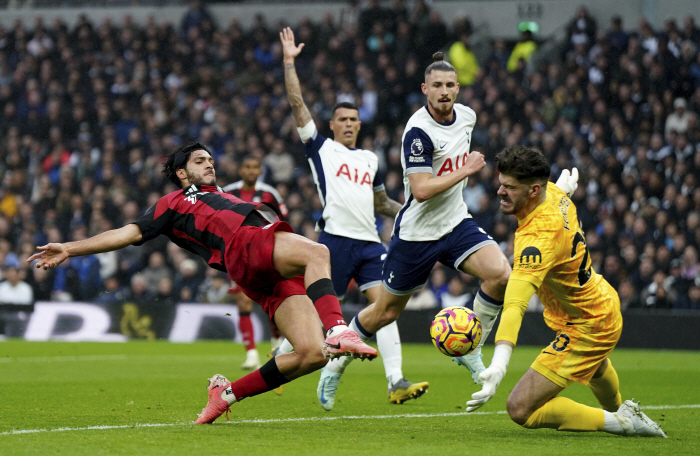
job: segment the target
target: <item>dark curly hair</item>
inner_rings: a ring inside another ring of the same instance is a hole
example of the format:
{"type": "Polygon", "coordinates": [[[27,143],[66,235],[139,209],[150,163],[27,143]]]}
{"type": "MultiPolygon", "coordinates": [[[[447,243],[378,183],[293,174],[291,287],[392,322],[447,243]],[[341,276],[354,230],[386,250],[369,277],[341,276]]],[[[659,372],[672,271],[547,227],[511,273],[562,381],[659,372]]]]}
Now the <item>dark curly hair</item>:
{"type": "Polygon", "coordinates": [[[500,152],[495,156],[496,169],[501,173],[515,178],[519,181],[529,185],[535,182],[545,185],[548,181],[551,173],[551,167],[548,161],[542,152],[537,149],[519,145],[515,145],[500,152]]]}
{"type": "Polygon", "coordinates": [[[178,187],[183,188],[179,178],[176,174],[176,170],[185,168],[191,154],[193,152],[197,150],[203,150],[211,155],[211,152],[203,145],[197,142],[193,142],[175,150],[169,155],[167,160],[163,167],[163,172],[166,178],[172,182],[178,187]]]}

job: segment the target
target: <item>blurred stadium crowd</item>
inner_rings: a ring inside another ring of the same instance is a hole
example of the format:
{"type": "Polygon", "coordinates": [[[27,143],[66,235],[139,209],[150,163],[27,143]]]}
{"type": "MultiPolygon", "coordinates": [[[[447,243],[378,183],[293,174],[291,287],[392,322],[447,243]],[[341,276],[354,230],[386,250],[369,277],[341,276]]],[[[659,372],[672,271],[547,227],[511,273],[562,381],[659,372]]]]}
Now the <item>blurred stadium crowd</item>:
{"type": "MultiPolygon", "coordinates": [[[[218,25],[206,8],[195,4],[176,25],[150,18],[141,26],[126,16],[122,22],[91,23],[85,16],[71,29],[60,21],[21,23],[0,30],[0,263],[5,284],[27,282],[34,300],[77,300],[161,307],[184,301],[222,302],[228,300],[226,279],[163,238],[145,245],[93,256],[73,258],[51,272],[28,267],[25,260],[39,244],[81,239],[132,221],[164,194],[176,189],[160,175],[164,156],[183,142],[200,141],[214,152],[220,185],[238,180],[237,164],[244,155],[258,156],[264,164],[263,180],[277,187],[290,211],[288,219],[297,232],[315,240],[314,224],[322,209],[286,100],[278,35],[284,22],[270,24],[262,14],[251,24],[218,25]]],[[[550,54],[538,54],[538,39],[527,29],[517,43],[489,39],[490,52],[478,59],[471,47],[472,26],[469,18],[446,19],[421,0],[410,10],[400,1],[363,5],[350,1],[340,16],[291,24],[299,41],[307,44],[296,62],[306,102],[325,136],[331,108],[338,101],[356,102],[362,122],[360,146],[377,152],[389,196],[403,203],[400,143],[404,121],[425,102],[420,87],[431,53],[443,48],[460,73],[460,100],[478,113],[471,149],[483,151],[489,162],[502,148],[519,143],[540,148],[552,160],[554,180],[562,168],[578,167],[582,174],[574,197],[594,265],[620,293],[624,308],[700,309],[700,121],[700,30],[689,16],[655,31],[645,20],[633,29],[619,18],[603,28],[582,8],[572,20],[565,39],[550,54]]],[[[498,214],[497,179],[491,164],[471,179],[463,194],[473,215],[511,257],[515,220],[498,214]]],[[[475,279],[437,267],[427,286],[422,306],[454,305],[467,301],[475,279]]],[[[390,238],[391,220],[377,223],[384,241],[390,238]]]]}

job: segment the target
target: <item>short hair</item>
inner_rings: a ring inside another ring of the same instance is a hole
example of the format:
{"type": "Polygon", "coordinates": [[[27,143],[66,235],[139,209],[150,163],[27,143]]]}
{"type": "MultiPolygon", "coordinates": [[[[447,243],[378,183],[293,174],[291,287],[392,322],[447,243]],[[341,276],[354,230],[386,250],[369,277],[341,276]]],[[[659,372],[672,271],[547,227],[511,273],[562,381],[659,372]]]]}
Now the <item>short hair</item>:
{"type": "Polygon", "coordinates": [[[211,152],[203,145],[197,142],[193,142],[175,150],[169,155],[167,160],[163,167],[163,172],[166,178],[177,186],[181,188],[182,186],[179,178],[176,174],[176,170],[185,168],[191,154],[193,152],[197,150],[203,150],[211,155],[211,152]]]}
{"type": "Polygon", "coordinates": [[[262,159],[252,154],[247,154],[242,158],[240,162],[241,164],[248,160],[254,160],[254,161],[258,162],[259,165],[262,165],[262,159]]]}
{"type": "Polygon", "coordinates": [[[341,108],[343,108],[355,110],[359,113],[359,109],[357,105],[351,102],[345,101],[341,102],[339,102],[334,105],[332,109],[331,115],[331,119],[333,119],[337,110],[341,108]]]}
{"type": "Polygon", "coordinates": [[[432,55],[433,62],[427,67],[425,71],[424,76],[428,76],[432,71],[439,71],[452,72],[457,73],[455,68],[448,62],[444,60],[444,52],[438,51],[432,55]]]}
{"type": "Polygon", "coordinates": [[[499,173],[514,177],[519,181],[528,185],[536,182],[544,185],[548,182],[551,172],[551,167],[548,161],[542,152],[537,149],[519,145],[515,145],[502,151],[496,155],[495,159],[496,167],[499,173]]]}

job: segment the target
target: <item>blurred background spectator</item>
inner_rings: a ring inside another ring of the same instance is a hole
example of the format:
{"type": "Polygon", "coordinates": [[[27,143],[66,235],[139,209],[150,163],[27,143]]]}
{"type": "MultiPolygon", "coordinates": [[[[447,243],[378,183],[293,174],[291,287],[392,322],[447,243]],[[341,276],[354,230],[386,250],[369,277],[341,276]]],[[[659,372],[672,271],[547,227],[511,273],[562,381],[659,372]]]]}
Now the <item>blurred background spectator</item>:
{"type": "MultiPolygon", "coordinates": [[[[700,246],[700,81],[700,32],[692,16],[668,20],[656,31],[646,19],[633,26],[614,16],[607,30],[599,30],[596,19],[584,6],[578,9],[559,43],[524,29],[519,42],[481,35],[468,17],[443,18],[428,0],[413,2],[348,1],[339,17],[288,24],[283,19],[272,23],[261,13],[250,23],[218,24],[203,2],[193,0],[179,23],[163,22],[152,16],[139,25],[132,20],[92,22],[83,15],[72,28],[58,19],[49,24],[15,22],[0,32],[0,265],[19,258],[18,275],[31,286],[36,299],[111,300],[135,304],[200,300],[221,302],[224,285],[205,272],[205,264],[161,238],[141,248],[129,247],[109,256],[74,258],[54,271],[40,272],[22,263],[38,244],[84,238],[135,220],[163,194],[176,190],[159,172],[166,154],[186,141],[201,141],[213,151],[221,186],[237,180],[239,160],[249,154],[262,158],[263,180],[277,189],[289,206],[288,220],[296,231],[313,239],[321,207],[286,100],[277,32],[287,24],[307,47],[297,63],[305,99],[322,134],[327,135],[330,109],[339,99],[357,102],[363,122],[360,145],[377,151],[389,196],[403,202],[400,157],[402,125],[425,101],[419,87],[433,51],[444,50],[460,72],[460,99],[478,114],[470,148],[484,152],[489,163],[479,175],[471,177],[463,193],[472,213],[511,258],[515,220],[498,214],[497,181],[491,160],[504,147],[520,144],[541,148],[553,165],[553,180],[563,168],[579,167],[582,176],[574,196],[594,267],[619,289],[624,307],[698,309],[700,280],[697,251],[700,246]]],[[[425,302],[439,304],[470,294],[476,284],[437,265],[425,291],[425,302]]],[[[125,331],[148,338],[154,331],[137,311],[123,321],[125,331]]],[[[392,221],[380,219],[377,226],[384,241],[389,241],[392,221]]]]}

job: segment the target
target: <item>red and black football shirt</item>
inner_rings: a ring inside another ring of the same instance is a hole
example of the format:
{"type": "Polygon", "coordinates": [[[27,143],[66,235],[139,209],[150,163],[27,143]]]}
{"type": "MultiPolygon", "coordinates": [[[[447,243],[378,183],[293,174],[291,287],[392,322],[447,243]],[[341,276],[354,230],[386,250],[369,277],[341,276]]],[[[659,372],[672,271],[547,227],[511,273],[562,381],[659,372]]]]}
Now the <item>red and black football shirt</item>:
{"type": "Polygon", "coordinates": [[[170,240],[182,248],[200,256],[212,267],[222,271],[227,271],[223,260],[226,256],[226,247],[241,225],[248,224],[259,226],[258,220],[272,220],[271,216],[279,215],[277,208],[265,203],[254,204],[246,202],[230,194],[222,193],[217,186],[201,185],[192,185],[164,196],[141,217],[133,222],[141,229],[143,239],[134,245],[140,245],[162,234],[167,236],[170,240]],[[256,220],[249,224],[245,219],[252,213],[256,220]]]}

